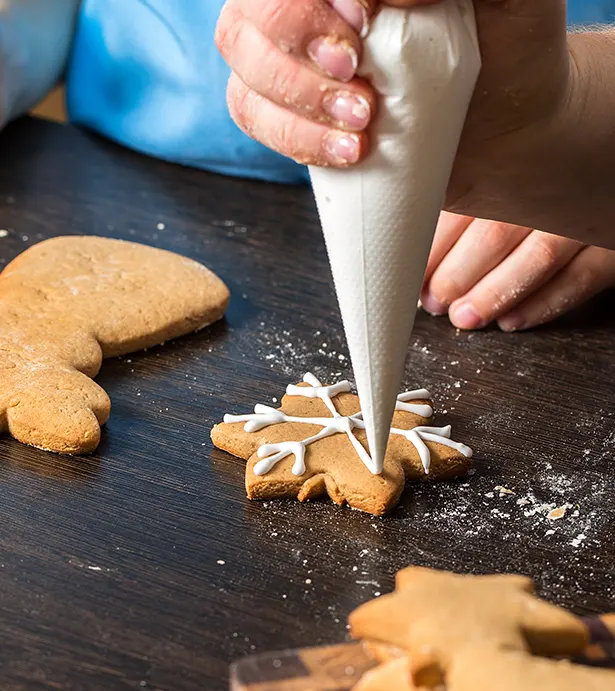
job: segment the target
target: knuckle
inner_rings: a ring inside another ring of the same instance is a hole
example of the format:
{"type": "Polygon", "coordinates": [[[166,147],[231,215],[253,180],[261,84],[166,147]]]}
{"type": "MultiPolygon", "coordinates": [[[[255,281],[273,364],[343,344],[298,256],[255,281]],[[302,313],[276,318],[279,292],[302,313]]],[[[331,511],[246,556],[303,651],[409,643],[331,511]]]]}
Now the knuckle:
{"type": "Polygon", "coordinates": [[[300,64],[291,59],[277,59],[271,69],[271,78],[270,82],[272,90],[276,94],[283,105],[291,107],[297,107],[302,95],[302,91],[300,85],[300,74],[301,68],[300,64]]]}
{"type": "Polygon", "coordinates": [[[232,77],[229,81],[227,92],[227,101],[230,115],[238,127],[247,134],[251,136],[254,130],[254,118],[253,114],[254,108],[254,95],[246,86],[237,79],[232,77]]]}
{"type": "Polygon", "coordinates": [[[574,273],[575,294],[582,295],[590,294],[594,292],[594,287],[599,281],[599,275],[596,268],[588,266],[581,266],[583,267],[578,267],[574,273]]]}
{"type": "Polygon", "coordinates": [[[539,236],[536,240],[533,251],[534,258],[537,264],[545,268],[550,269],[558,264],[560,254],[559,251],[559,240],[546,235],[544,236],[539,236]]]}
{"type": "Polygon", "coordinates": [[[442,277],[436,275],[430,280],[429,288],[436,299],[443,304],[450,304],[465,293],[460,281],[450,275],[442,277]]]}
{"type": "Polygon", "coordinates": [[[227,3],[223,9],[216,27],[214,38],[217,47],[222,56],[226,59],[235,53],[239,44],[240,38],[243,28],[243,16],[235,12],[231,4],[227,3]]]}
{"type": "Polygon", "coordinates": [[[287,121],[280,124],[276,131],[275,138],[275,148],[282,153],[292,158],[300,157],[300,153],[297,144],[297,123],[296,118],[289,118],[287,121]]]}
{"type": "Polygon", "coordinates": [[[226,14],[226,4],[222,10],[217,22],[215,29],[214,36],[214,42],[218,50],[222,52],[225,39],[225,34],[226,26],[225,22],[226,14]]]}
{"type": "Polygon", "coordinates": [[[500,222],[487,222],[487,225],[485,226],[481,243],[491,251],[497,251],[508,242],[508,240],[512,231],[512,227],[500,222]]]}
{"type": "Polygon", "coordinates": [[[259,22],[265,35],[271,32],[276,33],[279,27],[284,25],[286,12],[288,4],[288,0],[269,0],[263,4],[260,13],[259,22]]]}
{"type": "Polygon", "coordinates": [[[507,293],[492,285],[486,285],[481,287],[481,291],[484,291],[483,300],[486,303],[489,314],[482,316],[489,316],[495,313],[500,313],[510,302],[519,300],[521,292],[518,288],[514,287],[510,288],[507,293]]]}
{"type": "Polygon", "coordinates": [[[541,315],[540,320],[542,323],[552,320],[568,311],[572,306],[569,299],[561,297],[557,297],[549,294],[542,297],[538,302],[538,306],[537,313],[541,315]]]}

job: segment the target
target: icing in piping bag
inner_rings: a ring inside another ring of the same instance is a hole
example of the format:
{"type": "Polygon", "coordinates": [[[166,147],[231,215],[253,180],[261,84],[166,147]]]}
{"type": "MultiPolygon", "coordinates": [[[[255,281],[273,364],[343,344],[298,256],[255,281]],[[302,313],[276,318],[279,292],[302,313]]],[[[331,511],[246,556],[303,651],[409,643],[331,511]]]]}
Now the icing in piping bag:
{"type": "Polygon", "coordinates": [[[368,78],[380,96],[378,114],[371,131],[372,152],[365,162],[348,170],[310,168],[312,183],[322,225],[364,418],[370,454],[370,471],[381,473],[397,394],[400,387],[426,263],[470,101],[481,66],[472,0],[445,0],[441,4],[408,10],[382,7],[376,17],[365,43],[360,75],[368,78]]]}

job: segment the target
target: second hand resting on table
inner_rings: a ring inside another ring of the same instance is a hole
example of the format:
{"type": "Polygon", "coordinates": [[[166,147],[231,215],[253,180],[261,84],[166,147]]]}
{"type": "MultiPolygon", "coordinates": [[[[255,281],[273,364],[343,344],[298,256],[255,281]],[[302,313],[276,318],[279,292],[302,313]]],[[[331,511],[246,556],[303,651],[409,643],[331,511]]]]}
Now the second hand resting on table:
{"type": "Polygon", "coordinates": [[[495,320],[503,331],[512,331],[526,329],[545,323],[580,305],[598,293],[615,285],[615,251],[584,244],[575,240],[522,227],[443,212],[438,225],[427,269],[422,301],[424,309],[434,315],[448,314],[454,326],[465,329],[480,328],[495,320]]]}
{"type": "MultiPolygon", "coordinates": [[[[566,1],[511,3],[475,0],[484,66],[470,111],[448,193],[447,208],[460,214],[442,212],[428,266],[422,299],[427,312],[449,315],[456,327],[477,329],[496,319],[504,331],[523,329],[547,322],[615,284],[615,252],[585,243],[615,247],[610,210],[615,177],[615,89],[602,90],[601,84],[615,83],[615,29],[566,35],[566,1]],[[475,217],[507,220],[519,225],[480,220],[475,217]]],[[[303,163],[344,167],[359,163],[369,152],[369,126],[378,104],[370,85],[354,76],[361,52],[360,35],[376,9],[376,0],[307,0],[300,4],[290,0],[227,0],[218,25],[217,44],[233,70],[228,89],[229,106],[234,119],[243,130],[266,145],[303,163]]],[[[388,5],[408,6],[428,3],[419,0],[389,0],[388,5]]]]}

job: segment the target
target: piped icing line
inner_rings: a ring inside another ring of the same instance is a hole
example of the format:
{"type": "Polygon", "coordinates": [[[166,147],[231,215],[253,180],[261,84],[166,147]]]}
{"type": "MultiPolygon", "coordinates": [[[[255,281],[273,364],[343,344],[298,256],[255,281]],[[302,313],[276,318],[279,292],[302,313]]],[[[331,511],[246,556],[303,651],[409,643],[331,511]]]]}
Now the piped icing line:
{"type": "MultiPolygon", "coordinates": [[[[306,473],[305,457],[307,446],[333,435],[345,433],[360,459],[373,474],[379,474],[368,452],[354,434],[353,429],[365,429],[361,411],[351,416],[342,416],[337,410],[333,400],[338,394],[351,392],[350,382],[344,381],[324,387],[314,375],[307,373],[302,379],[309,387],[289,385],[286,390],[287,395],[309,398],[320,398],[331,413],[332,418],[290,416],[280,410],[261,404],[255,405],[253,414],[241,415],[224,415],[224,423],[244,423],[245,432],[255,432],[272,425],[284,423],[295,423],[320,426],[324,428],[318,433],[301,441],[287,441],[259,446],[257,453],[260,460],[254,466],[254,475],[261,476],[267,474],[281,461],[290,456],[294,456],[292,472],[296,477],[306,473]]],[[[425,442],[429,441],[442,444],[456,450],[466,457],[472,457],[472,451],[468,446],[451,440],[451,425],[440,428],[427,426],[418,426],[409,430],[391,427],[391,434],[401,435],[416,448],[425,472],[429,474],[431,462],[430,450],[425,442]]],[[[427,419],[433,415],[432,407],[425,404],[413,404],[408,401],[431,399],[431,394],[425,388],[400,394],[397,398],[396,410],[411,412],[427,419]]]]}
{"type": "Polygon", "coordinates": [[[431,400],[431,393],[425,389],[412,390],[398,395],[397,398],[396,410],[411,412],[419,415],[422,417],[431,418],[433,414],[433,410],[430,405],[422,404],[416,404],[408,403],[408,401],[415,400],[431,400]]]}

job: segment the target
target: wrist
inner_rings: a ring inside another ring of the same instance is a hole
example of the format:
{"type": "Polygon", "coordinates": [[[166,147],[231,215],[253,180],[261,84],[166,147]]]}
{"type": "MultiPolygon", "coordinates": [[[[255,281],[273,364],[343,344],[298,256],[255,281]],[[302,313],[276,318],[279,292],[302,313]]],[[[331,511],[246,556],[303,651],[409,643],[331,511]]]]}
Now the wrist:
{"type": "Polygon", "coordinates": [[[586,243],[613,246],[612,231],[612,197],[615,179],[615,29],[606,29],[597,31],[572,33],[569,37],[570,70],[567,96],[554,123],[546,156],[550,156],[551,194],[554,203],[559,202],[561,213],[555,216],[552,232],[578,238],[586,243]]]}
{"type": "Polygon", "coordinates": [[[569,34],[567,47],[561,53],[551,79],[543,80],[550,92],[542,95],[542,106],[525,125],[481,144],[477,151],[465,151],[456,165],[456,174],[465,188],[454,178],[448,209],[458,213],[503,221],[577,239],[589,244],[615,247],[612,229],[612,191],[615,187],[615,47],[615,29],[569,34]]]}
{"type": "Polygon", "coordinates": [[[550,40],[534,57],[533,68],[517,64],[507,72],[497,65],[483,84],[479,82],[456,161],[447,199],[447,209],[464,215],[499,220],[523,226],[541,227],[535,221],[536,209],[544,209],[544,195],[549,193],[549,188],[557,189],[551,168],[552,151],[557,151],[562,134],[569,127],[571,102],[576,91],[574,66],[564,32],[555,40],[550,40]]]}

